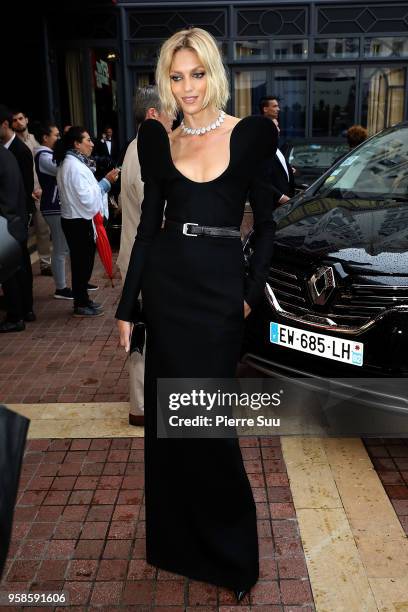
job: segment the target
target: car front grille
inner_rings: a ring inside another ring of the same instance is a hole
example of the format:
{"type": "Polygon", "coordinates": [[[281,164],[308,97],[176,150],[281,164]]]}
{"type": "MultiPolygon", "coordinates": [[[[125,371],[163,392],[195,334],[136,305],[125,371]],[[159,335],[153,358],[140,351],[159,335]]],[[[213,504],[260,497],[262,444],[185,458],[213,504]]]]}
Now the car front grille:
{"type": "Polygon", "coordinates": [[[395,306],[408,306],[408,286],[390,286],[353,283],[336,287],[333,295],[326,306],[316,306],[312,301],[308,286],[308,281],[313,273],[313,269],[304,269],[294,270],[294,265],[289,267],[275,261],[269,272],[268,281],[282,309],[292,314],[299,316],[310,314],[317,316],[329,318],[339,325],[356,327],[363,325],[386,310],[395,306]]]}
{"type": "Polygon", "coordinates": [[[360,285],[362,284],[353,284],[347,289],[340,290],[338,297],[332,305],[333,312],[343,315],[346,313],[353,313],[360,316],[372,317],[385,310],[397,306],[408,305],[408,286],[360,285]]]}
{"type": "Polygon", "coordinates": [[[290,311],[297,312],[306,311],[307,304],[304,284],[301,279],[299,273],[290,272],[283,268],[279,268],[272,266],[268,277],[268,281],[274,292],[281,306],[290,311]]]}

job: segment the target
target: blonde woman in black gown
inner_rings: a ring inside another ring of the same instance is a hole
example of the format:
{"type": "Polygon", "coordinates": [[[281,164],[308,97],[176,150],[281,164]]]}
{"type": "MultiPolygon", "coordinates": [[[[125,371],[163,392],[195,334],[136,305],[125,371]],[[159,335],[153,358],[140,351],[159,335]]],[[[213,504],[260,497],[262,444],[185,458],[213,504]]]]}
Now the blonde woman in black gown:
{"type": "Polygon", "coordinates": [[[216,42],[205,30],[193,28],[175,34],[163,44],[157,66],[156,77],[163,109],[174,115],[177,110],[183,113],[183,122],[169,137],[161,124],[153,120],[144,121],[139,131],[138,148],[144,186],[142,214],[121,299],[117,311],[121,344],[128,351],[132,322],[139,318],[137,298],[141,289],[147,330],[145,385],[145,464],[146,554],[147,562],[165,570],[232,589],[240,601],[258,579],[258,549],[256,509],[237,439],[158,439],[156,433],[156,384],[158,378],[227,378],[235,376],[243,333],[244,319],[262,296],[272,251],[274,224],[272,217],[273,195],[257,173],[264,158],[274,156],[277,144],[277,130],[272,121],[262,117],[248,117],[240,120],[223,112],[228,96],[228,82],[216,42]],[[244,262],[239,230],[247,197],[252,205],[256,240],[249,275],[244,277],[244,262]],[[167,222],[162,230],[163,215],[167,222]]]}

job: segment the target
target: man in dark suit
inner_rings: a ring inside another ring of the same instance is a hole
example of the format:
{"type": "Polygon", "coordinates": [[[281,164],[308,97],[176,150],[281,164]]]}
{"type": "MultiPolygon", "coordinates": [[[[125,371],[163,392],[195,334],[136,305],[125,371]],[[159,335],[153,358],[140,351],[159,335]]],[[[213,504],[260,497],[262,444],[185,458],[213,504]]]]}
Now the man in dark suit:
{"type": "MultiPolygon", "coordinates": [[[[33,309],[33,280],[30,256],[28,249],[26,236],[20,243],[23,254],[23,264],[15,282],[3,284],[3,289],[7,307],[7,320],[0,325],[0,332],[19,331],[25,328],[24,321],[32,321],[36,319],[33,309]]],[[[35,205],[32,195],[34,187],[33,158],[30,150],[16,135],[12,128],[12,112],[3,105],[0,105],[0,143],[13,154],[17,162],[24,187],[26,214],[29,221],[35,209],[35,205]]]]}
{"type": "MultiPolygon", "coordinates": [[[[96,163],[96,168],[95,177],[98,181],[105,176],[107,172],[108,172],[116,166],[117,158],[119,153],[118,146],[113,134],[113,129],[106,125],[100,139],[94,140],[94,148],[92,154],[96,163]]],[[[109,196],[118,195],[117,186],[115,183],[115,188],[111,190],[109,196]]]]}
{"type": "Polygon", "coordinates": [[[35,206],[33,197],[34,183],[34,170],[32,154],[30,150],[17,136],[15,132],[12,128],[12,114],[7,107],[0,105],[0,140],[4,147],[10,150],[15,157],[19,165],[23,180],[26,197],[26,204],[27,212],[30,216],[35,212],[35,206]]]}
{"type": "Polygon", "coordinates": [[[116,163],[119,151],[117,142],[113,134],[113,130],[110,126],[106,126],[103,133],[102,137],[98,145],[98,151],[101,156],[110,157],[112,164],[116,163]]]}
{"type": "Polygon", "coordinates": [[[100,173],[104,176],[111,168],[115,167],[119,153],[118,144],[113,134],[113,130],[110,126],[106,126],[100,139],[96,141],[93,154],[97,164],[97,179],[100,173]]]}
{"type": "MultiPolygon", "coordinates": [[[[281,151],[278,148],[275,156],[265,162],[264,169],[264,173],[270,187],[274,194],[274,208],[287,202],[295,194],[294,175],[293,170],[286,160],[281,151]]],[[[280,111],[278,99],[274,96],[268,96],[261,99],[260,106],[260,113],[273,121],[279,131],[278,117],[280,111]]]]}
{"type": "MultiPolygon", "coordinates": [[[[8,232],[20,243],[22,248],[23,264],[21,268],[7,279],[2,285],[6,303],[7,313],[6,319],[0,323],[0,333],[23,331],[25,327],[24,318],[27,306],[25,304],[25,289],[27,281],[24,260],[28,253],[23,253],[26,248],[28,224],[28,218],[26,208],[26,196],[19,166],[13,154],[0,144],[0,215],[7,219],[8,232]]],[[[4,266],[8,262],[1,262],[4,266]]]]}
{"type": "MultiPolygon", "coordinates": [[[[98,181],[105,176],[107,172],[116,167],[120,154],[119,145],[114,135],[112,127],[108,126],[105,126],[100,140],[96,141],[93,154],[96,162],[96,171],[95,175],[98,181]]],[[[112,187],[109,196],[114,198],[117,202],[120,191],[120,178],[112,187]]]]}
{"type": "Polygon", "coordinates": [[[0,215],[7,219],[8,232],[19,242],[21,242],[27,239],[28,218],[26,208],[26,199],[24,186],[17,162],[14,156],[3,147],[0,147],[0,215]]]}

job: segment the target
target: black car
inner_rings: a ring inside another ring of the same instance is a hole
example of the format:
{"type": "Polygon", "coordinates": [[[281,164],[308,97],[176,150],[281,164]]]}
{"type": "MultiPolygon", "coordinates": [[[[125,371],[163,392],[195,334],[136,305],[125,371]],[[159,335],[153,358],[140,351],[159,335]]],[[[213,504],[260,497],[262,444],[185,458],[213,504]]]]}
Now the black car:
{"type": "Polygon", "coordinates": [[[288,141],[282,146],[282,151],[289,163],[295,170],[295,186],[297,190],[303,190],[308,187],[317,179],[323,175],[337,160],[345,155],[350,150],[345,140],[325,138],[313,138],[308,140],[300,139],[296,139],[288,141]]]}
{"type": "MultiPolygon", "coordinates": [[[[408,373],[408,122],[385,130],[371,138],[343,158],[310,188],[275,211],[277,227],[274,252],[262,304],[253,311],[247,320],[243,361],[267,375],[282,374],[291,376],[367,378],[392,377],[406,377],[408,373]]],[[[251,256],[251,236],[243,248],[248,261],[251,256]]]]}

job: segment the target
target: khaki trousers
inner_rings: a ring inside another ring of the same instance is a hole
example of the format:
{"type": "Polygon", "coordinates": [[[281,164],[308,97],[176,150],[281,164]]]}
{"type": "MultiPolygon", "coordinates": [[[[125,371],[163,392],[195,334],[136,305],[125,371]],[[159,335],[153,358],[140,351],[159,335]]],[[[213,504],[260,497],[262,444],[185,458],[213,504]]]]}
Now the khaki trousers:
{"type": "Polygon", "coordinates": [[[36,238],[37,249],[39,256],[41,268],[51,266],[51,252],[50,229],[39,209],[39,205],[36,201],[36,210],[33,216],[33,222],[36,238]]]}
{"type": "Polygon", "coordinates": [[[145,361],[144,352],[141,356],[139,352],[135,351],[131,354],[129,361],[129,372],[130,394],[130,414],[136,416],[144,415],[144,379],[145,361]]]}
{"type": "MultiPolygon", "coordinates": [[[[139,352],[135,351],[130,355],[129,362],[129,373],[130,395],[130,415],[135,416],[144,416],[144,382],[145,360],[145,354],[141,355],[139,352]]],[[[125,269],[121,266],[119,266],[123,283],[126,276],[127,268],[125,269]]]]}

